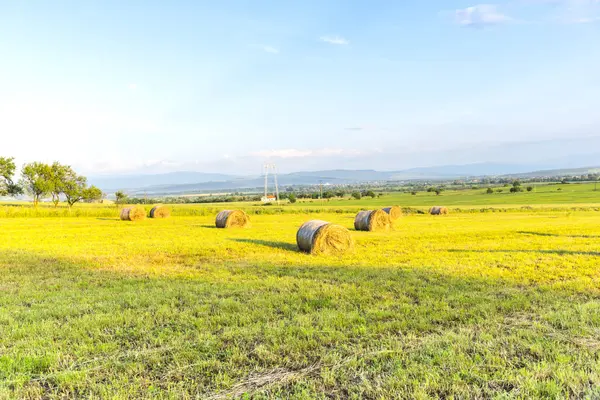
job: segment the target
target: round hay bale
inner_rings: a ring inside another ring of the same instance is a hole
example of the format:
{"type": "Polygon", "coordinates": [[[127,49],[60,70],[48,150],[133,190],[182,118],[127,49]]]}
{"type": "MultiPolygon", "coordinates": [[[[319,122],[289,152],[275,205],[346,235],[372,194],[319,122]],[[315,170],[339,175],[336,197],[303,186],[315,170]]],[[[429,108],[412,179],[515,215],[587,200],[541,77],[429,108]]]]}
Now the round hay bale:
{"type": "Polygon", "coordinates": [[[393,206],[384,208],[382,210],[389,214],[391,222],[395,221],[403,216],[403,212],[401,207],[397,206],[393,206]]]}
{"type": "Polygon", "coordinates": [[[303,224],[299,229],[297,233],[297,243],[300,250],[312,254],[341,254],[351,249],[353,245],[351,234],[345,227],[320,220],[312,220],[303,224]]]}
{"type": "Polygon", "coordinates": [[[146,215],[146,213],[144,209],[140,207],[128,207],[122,209],[120,215],[120,219],[126,221],[137,221],[145,219],[146,215]]]}
{"type": "Polygon", "coordinates": [[[223,210],[217,215],[216,220],[216,228],[241,228],[248,227],[250,223],[249,218],[245,212],[241,210],[223,210]]]}
{"type": "Polygon", "coordinates": [[[170,209],[168,207],[161,205],[157,205],[159,206],[155,206],[150,210],[149,215],[150,218],[166,218],[170,217],[171,213],[170,209]]]}
{"type": "Polygon", "coordinates": [[[431,215],[446,215],[450,212],[449,211],[447,207],[438,206],[434,206],[429,211],[431,215]]]}
{"type": "Polygon", "coordinates": [[[390,229],[391,222],[389,214],[382,210],[371,210],[367,211],[362,211],[357,214],[355,218],[354,225],[355,229],[359,231],[385,231],[390,229]]]}

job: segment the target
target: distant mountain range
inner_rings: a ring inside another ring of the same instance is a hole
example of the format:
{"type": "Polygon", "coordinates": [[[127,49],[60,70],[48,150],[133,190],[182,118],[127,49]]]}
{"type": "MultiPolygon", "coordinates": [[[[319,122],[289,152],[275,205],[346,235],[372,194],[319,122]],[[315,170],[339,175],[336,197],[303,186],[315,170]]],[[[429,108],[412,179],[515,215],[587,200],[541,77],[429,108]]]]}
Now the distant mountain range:
{"type": "MultiPolygon", "coordinates": [[[[506,176],[525,177],[567,175],[578,175],[600,171],[600,167],[586,168],[562,169],[531,171],[535,169],[533,166],[505,164],[482,163],[476,164],[416,168],[400,171],[344,170],[306,171],[278,175],[279,186],[284,186],[328,184],[352,184],[368,182],[402,181],[415,180],[441,180],[487,176],[506,176]]],[[[98,186],[104,191],[110,194],[117,190],[124,190],[132,194],[139,194],[146,193],[150,195],[167,194],[182,194],[207,192],[230,191],[259,188],[263,186],[265,179],[261,176],[241,176],[195,172],[172,172],[172,173],[148,175],[110,176],[90,177],[90,182],[98,186]]]]}

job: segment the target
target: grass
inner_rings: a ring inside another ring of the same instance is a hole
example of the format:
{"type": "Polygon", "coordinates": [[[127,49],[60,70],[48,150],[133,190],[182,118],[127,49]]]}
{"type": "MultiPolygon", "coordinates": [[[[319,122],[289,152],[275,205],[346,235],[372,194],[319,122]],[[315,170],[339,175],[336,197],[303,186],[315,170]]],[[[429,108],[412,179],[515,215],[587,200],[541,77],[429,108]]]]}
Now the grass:
{"type": "MultiPolygon", "coordinates": [[[[404,217],[392,233],[351,232],[356,242],[354,253],[339,257],[314,257],[296,251],[295,230],[314,215],[299,212],[282,215],[252,215],[252,229],[224,230],[214,229],[214,215],[184,216],[134,223],[118,221],[115,216],[67,218],[0,218],[0,398],[52,398],[75,397],[112,398],[298,398],[595,398],[600,396],[600,212],[590,211],[546,211],[537,209],[511,213],[460,213],[442,217],[415,215],[404,217]]],[[[352,227],[352,213],[321,213],[318,218],[352,227]]]]}
{"type": "MultiPolygon", "coordinates": [[[[191,204],[181,204],[169,205],[175,216],[212,216],[224,209],[241,208],[251,215],[274,214],[296,214],[332,212],[354,214],[361,210],[379,208],[392,205],[400,205],[408,212],[426,212],[431,206],[438,205],[447,206],[454,212],[484,212],[529,211],[531,207],[548,211],[561,211],[600,210],[600,191],[594,191],[594,184],[558,184],[554,185],[537,185],[534,192],[510,193],[506,187],[503,193],[486,194],[484,189],[449,190],[438,196],[433,193],[419,192],[415,197],[409,193],[391,192],[374,199],[368,197],[360,200],[350,199],[332,199],[328,201],[314,200],[301,200],[294,204],[283,202],[279,205],[264,206],[254,202],[191,204]]],[[[115,205],[78,204],[70,211],[64,203],[57,208],[48,203],[43,203],[35,210],[28,202],[0,202],[0,218],[24,217],[112,217],[119,214],[115,205]]],[[[145,205],[146,211],[150,210],[153,205],[145,205]]]]}
{"type": "MultiPolygon", "coordinates": [[[[360,206],[366,203],[379,206],[386,206],[392,204],[398,204],[404,206],[417,207],[441,205],[457,207],[486,206],[506,206],[519,207],[525,205],[555,205],[578,204],[600,204],[600,191],[594,191],[595,185],[591,183],[583,184],[539,184],[534,186],[535,190],[531,192],[509,193],[509,187],[493,188],[504,190],[500,193],[486,194],[487,188],[483,186],[475,190],[471,189],[453,190],[445,191],[439,196],[434,193],[424,192],[418,192],[416,196],[409,193],[389,193],[380,198],[355,200],[354,199],[334,200],[324,203],[329,206],[360,206]]],[[[314,200],[312,204],[318,204],[320,200],[314,200]]],[[[304,201],[295,204],[303,205],[304,201]]],[[[523,184],[524,191],[527,184],[523,184]]]]}

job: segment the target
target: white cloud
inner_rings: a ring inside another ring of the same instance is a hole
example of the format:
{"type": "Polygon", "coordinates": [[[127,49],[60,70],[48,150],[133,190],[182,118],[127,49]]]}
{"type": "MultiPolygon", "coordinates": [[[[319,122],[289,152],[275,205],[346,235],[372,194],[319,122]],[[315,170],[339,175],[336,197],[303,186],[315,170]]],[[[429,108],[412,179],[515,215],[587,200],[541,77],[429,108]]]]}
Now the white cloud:
{"type": "Polygon", "coordinates": [[[455,11],[455,19],[458,24],[463,26],[480,27],[490,25],[496,25],[506,23],[512,21],[512,19],[499,11],[496,5],[488,4],[480,4],[455,11]]]}
{"type": "Polygon", "coordinates": [[[261,47],[263,51],[269,53],[274,54],[278,54],[279,52],[280,51],[276,48],[272,46],[266,45],[264,45],[261,47]]]}
{"type": "Polygon", "coordinates": [[[348,45],[350,42],[346,39],[338,35],[333,35],[335,36],[324,36],[320,37],[320,40],[327,43],[337,45],[348,45]]]}

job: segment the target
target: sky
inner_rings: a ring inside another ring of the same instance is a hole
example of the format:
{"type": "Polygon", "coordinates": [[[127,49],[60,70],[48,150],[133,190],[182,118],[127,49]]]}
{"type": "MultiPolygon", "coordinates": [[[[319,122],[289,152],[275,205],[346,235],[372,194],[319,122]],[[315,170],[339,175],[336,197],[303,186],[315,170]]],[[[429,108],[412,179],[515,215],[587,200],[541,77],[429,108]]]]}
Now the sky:
{"type": "Polygon", "coordinates": [[[190,1],[54,0],[0,0],[0,156],[15,156],[18,163],[57,160],[88,174],[110,174],[186,170],[243,174],[259,172],[264,162],[275,162],[282,171],[331,168],[397,169],[446,163],[495,161],[492,153],[456,157],[457,149],[500,148],[509,143],[548,141],[600,136],[600,0],[518,0],[479,4],[467,1],[329,0],[267,1],[256,0],[190,1]]]}

